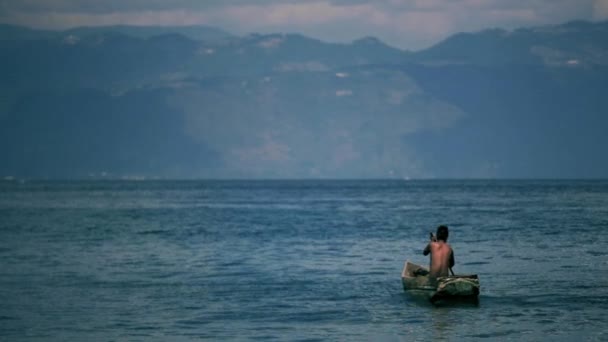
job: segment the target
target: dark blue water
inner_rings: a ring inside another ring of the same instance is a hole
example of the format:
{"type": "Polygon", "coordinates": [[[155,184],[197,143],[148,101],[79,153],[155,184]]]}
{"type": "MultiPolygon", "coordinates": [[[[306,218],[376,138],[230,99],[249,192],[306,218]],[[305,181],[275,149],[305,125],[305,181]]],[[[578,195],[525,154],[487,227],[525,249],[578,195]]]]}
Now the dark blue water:
{"type": "Polygon", "coordinates": [[[378,340],[399,341],[422,340],[608,340],[608,181],[168,181],[30,182],[0,181],[0,340],[79,341],[97,340],[170,341],[274,339],[281,340],[378,340]],[[455,273],[478,273],[482,285],[479,305],[435,306],[402,290],[400,275],[405,259],[427,265],[421,253],[429,233],[439,224],[448,224],[456,259],[455,273]]]}

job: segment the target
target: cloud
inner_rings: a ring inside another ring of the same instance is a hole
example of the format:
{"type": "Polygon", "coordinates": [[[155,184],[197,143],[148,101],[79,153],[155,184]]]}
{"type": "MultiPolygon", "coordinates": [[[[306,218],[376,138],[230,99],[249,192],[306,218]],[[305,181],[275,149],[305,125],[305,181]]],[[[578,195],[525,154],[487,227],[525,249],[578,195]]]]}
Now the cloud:
{"type": "Polygon", "coordinates": [[[212,25],[241,34],[253,32],[298,32],[328,41],[348,41],[365,36],[373,35],[391,44],[408,49],[417,49],[428,46],[453,33],[464,31],[475,31],[490,27],[510,28],[554,24],[576,19],[601,20],[608,18],[608,0],[389,0],[260,0],[255,2],[243,0],[176,0],[172,1],[156,0],[0,0],[0,22],[48,28],[65,28],[73,26],[121,24],[144,25],[192,25],[199,24],[212,25]]]}
{"type": "Polygon", "coordinates": [[[604,20],[608,19],[608,0],[596,0],[593,5],[593,16],[592,16],[594,20],[604,20]]]}

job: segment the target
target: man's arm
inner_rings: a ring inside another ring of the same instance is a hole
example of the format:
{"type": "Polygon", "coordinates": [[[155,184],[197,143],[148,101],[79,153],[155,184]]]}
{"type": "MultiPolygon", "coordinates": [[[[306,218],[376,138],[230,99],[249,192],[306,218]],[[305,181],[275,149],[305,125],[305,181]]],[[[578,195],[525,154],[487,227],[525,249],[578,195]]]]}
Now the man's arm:
{"type": "Polygon", "coordinates": [[[430,243],[428,244],[427,245],[423,251],[423,255],[425,256],[429,254],[431,250],[430,247],[430,243]]]}
{"type": "Polygon", "coordinates": [[[454,266],[455,265],[455,261],[453,249],[450,254],[449,266],[450,268],[454,266]]]}

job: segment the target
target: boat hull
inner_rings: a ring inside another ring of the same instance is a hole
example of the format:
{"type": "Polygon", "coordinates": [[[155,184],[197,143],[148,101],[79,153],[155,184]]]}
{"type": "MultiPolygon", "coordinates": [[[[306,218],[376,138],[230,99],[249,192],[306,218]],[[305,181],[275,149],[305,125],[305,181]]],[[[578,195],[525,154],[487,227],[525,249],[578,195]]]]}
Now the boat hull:
{"type": "Polygon", "coordinates": [[[421,273],[428,273],[428,269],[422,266],[406,261],[401,275],[403,287],[405,291],[423,291],[428,292],[429,297],[432,302],[444,300],[477,300],[480,289],[479,280],[477,275],[459,275],[444,277],[440,277],[436,279],[432,279],[427,275],[421,275],[421,273]]]}

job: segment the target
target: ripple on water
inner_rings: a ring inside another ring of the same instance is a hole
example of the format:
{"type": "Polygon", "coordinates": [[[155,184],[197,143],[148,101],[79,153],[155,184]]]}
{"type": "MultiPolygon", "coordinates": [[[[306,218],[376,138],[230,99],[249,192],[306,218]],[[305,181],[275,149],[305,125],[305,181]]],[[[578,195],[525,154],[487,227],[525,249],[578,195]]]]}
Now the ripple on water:
{"type": "Polygon", "coordinates": [[[484,261],[475,261],[471,262],[466,262],[461,265],[471,266],[478,265],[483,265],[490,264],[490,262],[484,261]]]}
{"type": "Polygon", "coordinates": [[[605,337],[605,309],[608,305],[608,283],[601,277],[608,269],[604,251],[608,241],[602,231],[608,221],[607,210],[586,211],[583,217],[576,212],[555,210],[575,203],[580,209],[608,207],[608,183],[592,183],[582,187],[573,182],[566,187],[540,182],[337,182],[159,182],[154,184],[94,183],[96,191],[103,190],[117,202],[68,182],[69,191],[52,184],[66,201],[60,205],[50,205],[50,192],[26,190],[28,199],[0,190],[3,207],[0,223],[0,254],[6,259],[0,272],[0,334],[8,340],[17,340],[24,335],[53,337],[57,333],[74,340],[172,340],[274,339],[281,340],[384,340],[465,340],[469,339],[540,340],[564,330],[562,337],[605,337]],[[420,252],[428,237],[428,227],[436,227],[439,221],[448,223],[457,258],[457,272],[480,274],[482,290],[479,306],[454,305],[435,307],[425,297],[404,293],[399,275],[405,259],[427,265],[420,252]],[[591,187],[598,196],[580,196],[591,187]]]}
{"type": "Polygon", "coordinates": [[[477,338],[491,338],[506,337],[512,335],[521,333],[521,331],[520,330],[516,330],[510,329],[512,330],[501,330],[490,333],[486,333],[474,334],[468,335],[468,337],[477,338]]]}

